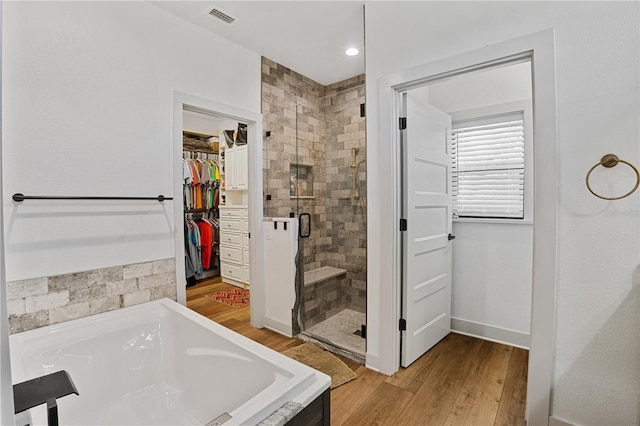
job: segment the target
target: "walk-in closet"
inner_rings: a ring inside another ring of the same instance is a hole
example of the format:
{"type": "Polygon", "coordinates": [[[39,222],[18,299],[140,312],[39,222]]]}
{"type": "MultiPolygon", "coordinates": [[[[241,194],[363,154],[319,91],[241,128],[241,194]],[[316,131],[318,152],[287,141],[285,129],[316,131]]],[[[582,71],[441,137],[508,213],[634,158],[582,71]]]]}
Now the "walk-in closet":
{"type": "Polygon", "coordinates": [[[187,286],[191,286],[202,280],[221,276],[222,281],[244,288],[249,285],[249,243],[247,193],[248,185],[246,124],[224,118],[184,109],[183,114],[183,187],[185,266],[187,286]]]}

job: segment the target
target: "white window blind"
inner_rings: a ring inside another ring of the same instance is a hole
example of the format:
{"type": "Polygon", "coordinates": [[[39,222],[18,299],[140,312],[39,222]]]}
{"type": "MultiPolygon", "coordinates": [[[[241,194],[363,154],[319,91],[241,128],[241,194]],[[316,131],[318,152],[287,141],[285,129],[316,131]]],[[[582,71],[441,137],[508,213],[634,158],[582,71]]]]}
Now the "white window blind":
{"type": "Polygon", "coordinates": [[[488,218],[524,219],[524,123],[522,111],[508,114],[453,123],[452,130],[452,185],[454,217],[488,218]]]}

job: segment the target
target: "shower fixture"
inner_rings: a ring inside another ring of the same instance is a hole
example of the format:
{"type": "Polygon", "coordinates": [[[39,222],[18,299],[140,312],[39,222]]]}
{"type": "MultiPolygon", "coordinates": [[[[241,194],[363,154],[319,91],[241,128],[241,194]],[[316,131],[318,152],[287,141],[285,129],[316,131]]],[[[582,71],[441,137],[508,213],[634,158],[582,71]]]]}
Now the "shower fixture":
{"type": "Polygon", "coordinates": [[[360,191],[360,187],[358,179],[359,165],[365,162],[365,160],[357,161],[357,156],[360,148],[356,146],[352,148],[352,162],[350,166],[349,166],[352,170],[353,181],[352,186],[353,191],[352,192],[352,198],[357,200],[361,198],[360,191]]]}

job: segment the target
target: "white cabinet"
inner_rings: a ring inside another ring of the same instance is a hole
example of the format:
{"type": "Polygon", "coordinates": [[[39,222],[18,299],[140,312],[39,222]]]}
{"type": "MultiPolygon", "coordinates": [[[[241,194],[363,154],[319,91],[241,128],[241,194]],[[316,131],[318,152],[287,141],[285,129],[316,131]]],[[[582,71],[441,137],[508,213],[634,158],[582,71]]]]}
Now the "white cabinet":
{"type": "Polygon", "coordinates": [[[238,286],[243,287],[249,284],[249,246],[248,223],[248,207],[237,205],[226,205],[219,207],[220,225],[220,269],[223,282],[238,286]]]}
{"type": "Polygon", "coordinates": [[[226,190],[248,190],[248,151],[247,144],[243,146],[234,146],[231,148],[227,148],[225,154],[225,163],[226,190]]]}
{"type": "MultiPolygon", "coordinates": [[[[249,235],[247,198],[248,182],[248,145],[234,145],[230,147],[225,143],[221,142],[220,147],[222,172],[221,176],[222,180],[220,194],[219,216],[220,220],[220,273],[224,282],[242,287],[248,286],[250,280],[249,273],[249,235]]],[[[225,141],[224,134],[220,134],[220,140],[225,141]]]]}

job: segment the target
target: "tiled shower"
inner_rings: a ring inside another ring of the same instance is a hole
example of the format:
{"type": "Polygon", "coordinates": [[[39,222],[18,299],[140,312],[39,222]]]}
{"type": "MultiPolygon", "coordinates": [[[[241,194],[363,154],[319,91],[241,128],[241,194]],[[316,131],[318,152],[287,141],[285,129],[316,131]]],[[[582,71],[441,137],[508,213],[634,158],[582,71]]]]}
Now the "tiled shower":
{"type": "Polygon", "coordinates": [[[364,74],[328,86],[324,86],[266,58],[262,58],[262,98],[263,128],[265,132],[263,177],[264,217],[288,217],[292,214],[310,213],[311,237],[298,241],[304,252],[303,260],[298,265],[306,271],[327,271],[326,279],[308,280],[303,287],[301,305],[302,331],[313,338],[354,354],[357,357],[364,357],[365,339],[359,336],[365,323],[366,291],[366,152],[364,106],[364,74]]]}

